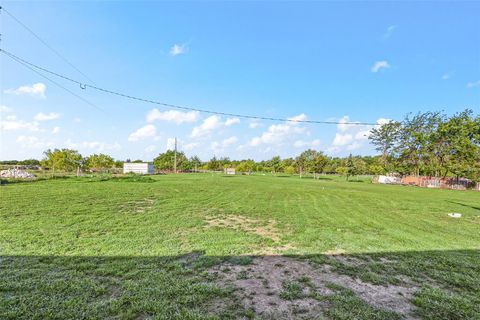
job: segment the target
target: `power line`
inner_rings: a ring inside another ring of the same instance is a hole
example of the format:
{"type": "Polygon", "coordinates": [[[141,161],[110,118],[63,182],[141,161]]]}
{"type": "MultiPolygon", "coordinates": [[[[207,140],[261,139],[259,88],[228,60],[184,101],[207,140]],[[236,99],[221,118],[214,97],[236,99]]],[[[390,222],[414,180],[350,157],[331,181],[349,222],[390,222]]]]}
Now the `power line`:
{"type": "Polygon", "coordinates": [[[25,24],[6,9],[2,6],[0,6],[0,10],[2,10],[7,13],[10,17],[25,29],[50,50],[61,59],[70,66],[92,83],[96,83],[94,81],[90,79],[87,75],[80,70],[72,63],[66,58],[51,46],[30,28],[25,24]]]}
{"type": "Polygon", "coordinates": [[[57,82],[51,79],[40,72],[36,70],[29,65],[13,57],[10,57],[13,59],[18,63],[29,69],[37,74],[42,77],[71,94],[72,95],[86,103],[100,111],[104,112],[105,114],[105,111],[91,102],[63,86],[57,82]]]}
{"type": "Polygon", "coordinates": [[[85,89],[90,88],[95,90],[129,99],[176,109],[192,111],[203,113],[234,117],[259,120],[263,120],[281,122],[295,122],[300,123],[323,124],[332,124],[355,125],[378,125],[377,123],[361,122],[351,122],[329,121],[307,120],[268,117],[247,115],[224,112],[203,109],[170,104],[144,98],[142,98],[107,89],[84,83],[66,76],[37,65],[23,59],[5,50],[0,48],[0,52],[3,53],[18,62],[19,61],[32,67],[76,84],[80,86],[81,89],[85,89]]]}

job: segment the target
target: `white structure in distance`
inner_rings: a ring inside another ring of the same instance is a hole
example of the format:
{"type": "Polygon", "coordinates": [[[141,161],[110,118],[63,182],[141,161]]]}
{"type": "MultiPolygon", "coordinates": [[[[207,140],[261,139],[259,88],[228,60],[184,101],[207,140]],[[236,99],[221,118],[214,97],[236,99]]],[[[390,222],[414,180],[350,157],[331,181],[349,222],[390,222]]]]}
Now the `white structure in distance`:
{"type": "Polygon", "coordinates": [[[154,172],[154,168],[152,163],[142,162],[144,163],[139,163],[125,162],[123,166],[123,173],[148,174],[153,174],[154,172]]]}

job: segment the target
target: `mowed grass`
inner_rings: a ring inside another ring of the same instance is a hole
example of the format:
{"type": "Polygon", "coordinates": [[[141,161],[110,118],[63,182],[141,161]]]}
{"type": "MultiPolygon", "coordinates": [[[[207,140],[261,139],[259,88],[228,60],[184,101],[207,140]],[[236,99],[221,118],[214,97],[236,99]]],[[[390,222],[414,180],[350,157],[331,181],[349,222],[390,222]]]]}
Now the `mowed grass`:
{"type": "MultiPolygon", "coordinates": [[[[326,177],[317,180],[293,177],[251,176],[226,176],[214,174],[156,176],[152,178],[100,180],[95,178],[63,179],[9,184],[0,187],[0,318],[132,318],[189,319],[256,317],[255,313],[235,303],[233,290],[217,286],[207,271],[209,267],[227,261],[233,264],[250,262],[244,256],[290,255],[296,259],[331,265],[335,271],[370,283],[386,285],[398,283],[402,277],[409,277],[421,285],[413,300],[420,318],[480,319],[480,193],[423,189],[411,187],[374,185],[367,182],[347,182],[342,179],[326,177]],[[355,257],[365,263],[351,267],[329,258],[332,253],[355,257]],[[228,308],[213,311],[211,307],[218,299],[232,301],[228,308]],[[450,212],[462,213],[460,220],[448,217],[450,212]]],[[[340,289],[339,294],[327,302],[325,317],[334,319],[391,318],[391,314],[367,305],[357,299],[347,299],[340,289]]]]}

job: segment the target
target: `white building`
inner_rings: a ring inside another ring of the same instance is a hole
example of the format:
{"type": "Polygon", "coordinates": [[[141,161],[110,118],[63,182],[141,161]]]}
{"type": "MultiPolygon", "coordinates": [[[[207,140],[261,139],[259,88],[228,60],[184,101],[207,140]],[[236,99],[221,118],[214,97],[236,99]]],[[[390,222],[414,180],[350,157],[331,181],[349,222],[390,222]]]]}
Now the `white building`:
{"type": "Polygon", "coordinates": [[[228,175],[235,175],[236,171],[235,172],[235,168],[225,168],[224,171],[225,174],[228,175]]]}
{"type": "Polygon", "coordinates": [[[123,174],[127,173],[146,174],[153,174],[154,172],[154,168],[152,163],[146,163],[148,162],[141,163],[137,163],[125,162],[123,166],[123,174]]]}

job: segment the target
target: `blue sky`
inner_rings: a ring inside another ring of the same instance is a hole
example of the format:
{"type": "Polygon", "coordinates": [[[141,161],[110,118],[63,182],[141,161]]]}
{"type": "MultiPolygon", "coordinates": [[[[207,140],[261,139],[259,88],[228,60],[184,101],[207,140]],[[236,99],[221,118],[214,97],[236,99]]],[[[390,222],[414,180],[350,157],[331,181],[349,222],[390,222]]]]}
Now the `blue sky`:
{"type": "MultiPolygon", "coordinates": [[[[101,87],[168,103],[226,112],[271,117],[381,123],[387,119],[401,119],[406,113],[430,110],[443,110],[450,114],[469,108],[480,111],[480,2],[192,2],[169,3],[157,2],[7,2],[1,4],[101,87]]],[[[241,158],[268,159],[275,155],[294,156],[310,146],[333,156],[353,154],[375,154],[367,139],[370,126],[296,124],[289,122],[256,121],[180,111],[108,95],[52,78],[100,108],[96,109],[5,56],[0,55],[1,79],[0,83],[1,159],[40,158],[46,148],[67,147],[78,149],[84,155],[103,152],[120,159],[151,159],[171,146],[172,138],[178,137],[179,147],[189,155],[198,155],[205,161],[214,155],[241,158]]],[[[34,63],[89,83],[87,79],[59,58],[7,15],[1,13],[2,48],[34,63]]]]}

